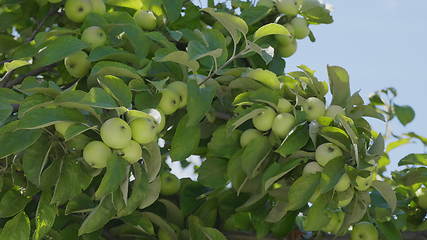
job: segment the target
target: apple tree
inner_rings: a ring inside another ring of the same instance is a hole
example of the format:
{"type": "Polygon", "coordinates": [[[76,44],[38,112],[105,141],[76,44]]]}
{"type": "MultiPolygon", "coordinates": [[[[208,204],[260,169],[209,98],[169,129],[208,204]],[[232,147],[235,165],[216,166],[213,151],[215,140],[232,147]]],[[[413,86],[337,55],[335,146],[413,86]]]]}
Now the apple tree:
{"type": "Polygon", "coordinates": [[[0,240],[49,239],[158,239],[162,240],[285,239],[317,239],[346,236],[352,239],[401,239],[409,233],[426,231],[427,188],[423,185],[427,180],[427,154],[411,153],[399,161],[400,170],[389,173],[385,170],[390,162],[390,151],[415,140],[427,146],[427,139],[413,132],[396,133],[389,127],[384,134],[372,128],[368,119],[378,119],[388,126],[397,120],[405,126],[416,116],[411,107],[395,104],[396,90],[391,88],[378,91],[365,100],[356,92],[351,92],[348,72],[340,66],[327,66],[328,81],[320,81],[308,66],[301,65],[296,69],[286,69],[286,60],[296,52],[299,40],[308,38],[315,43],[315,34],[310,29],[311,25],[333,23],[332,15],[325,5],[315,0],[207,1],[207,8],[194,1],[174,0],[0,0],[0,59],[1,63],[0,96],[0,240]],[[177,178],[166,163],[167,158],[188,168],[190,156],[199,158],[202,164],[196,168],[197,180],[177,178]]]}

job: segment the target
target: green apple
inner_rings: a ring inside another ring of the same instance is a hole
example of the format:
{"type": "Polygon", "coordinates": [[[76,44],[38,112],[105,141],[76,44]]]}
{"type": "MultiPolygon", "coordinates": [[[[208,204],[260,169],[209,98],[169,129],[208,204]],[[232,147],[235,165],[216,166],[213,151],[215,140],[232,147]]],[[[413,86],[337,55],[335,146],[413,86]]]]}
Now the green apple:
{"type": "Polygon", "coordinates": [[[310,31],[307,21],[303,18],[301,17],[297,17],[293,19],[290,22],[294,29],[294,35],[296,39],[303,39],[307,37],[309,35],[310,31]]]}
{"type": "Polygon", "coordinates": [[[155,29],[157,25],[156,20],[157,22],[155,15],[151,12],[150,11],[138,10],[134,15],[134,19],[138,26],[139,25],[142,29],[146,30],[151,31],[155,29]]]}
{"type": "Polygon", "coordinates": [[[186,106],[187,105],[187,101],[188,93],[187,86],[184,82],[180,81],[176,81],[171,83],[166,87],[176,92],[179,96],[180,101],[179,108],[182,108],[186,106]]]}
{"type": "Polygon", "coordinates": [[[416,193],[418,206],[424,209],[427,209],[427,188],[419,188],[416,193]]]}
{"type": "Polygon", "coordinates": [[[337,212],[335,212],[330,215],[330,219],[328,223],[322,230],[322,231],[335,234],[336,233],[338,232],[342,225],[344,221],[345,215],[345,213],[341,211],[337,212]]]}
{"type": "Polygon", "coordinates": [[[275,39],[283,46],[291,44],[294,40],[294,37],[295,31],[292,25],[290,24],[285,24],[284,26],[288,31],[291,35],[285,35],[281,34],[275,35],[275,39]]]}
{"type": "Polygon", "coordinates": [[[318,163],[322,166],[324,166],[331,160],[335,158],[339,157],[343,155],[343,153],[340,148],[336,145],[332,143],[325,143],[319,146],[318,146],[315,152],[315,158],[318,163]]]}
{"type": "Polygon", "coordinates": [[[375,175],[373,174],[371,174],[367,177],[357,176],[356,179],[356,186],[355,186],[357,190],[361,191],[365,191],[369,189],[372,184],[374,180],[375,175]]]}
{"type": "Polygon", "coordinates": [[[304,101],[302,105],[302,108],[306,115],[306,119],[310,121],[316,120],[317,119],[325,114],[325,106],[324,102],[319,99],[315,97],[310,97],[304,101]]]}
{"type": "Polygon", "coordinates": [[[180,180],[173,174],[172,174],[168,172],[163,172],[160,177],[161,181],[161,194],[167,196],[175,194],[180,190],[181,184],[180,180]]]}
{"type": "Polygon", "coordinates": [[[142,158],[142,150],[140,144],[133,140],[130,140],[129,144],[126,147],[119,150],[118,149],[118,154],[124,159],[131,164],[135,163],[136,162],[142,158]]]}
{"type": "Polygon", "coordinates": [[[285,14],[289,16],[293,16],[297,15],[299,11],[299,7],[296,1],[294,0],[276,0],[276,7],[280,13],[281,13],[285,14]]]}
{"type": "Polygon", "coordinates": [[[277,108],[280,114],[281,113],[287,113],[291,111],[293,106],[292,105],[288,100],[284,98],[280,98],[278,101],[277,108]]]}
{"type": "Polygon", "coordinates": [[[107,163],[107,161],[111,158],[112,154],[111,149],[101,141],[92,141],[86,145],[83,151],[83,158],[91,167],[96,168],[102,168],[106,167],[107,163]]]}
{"type": "Polygon", "coordinates": [[[80,150],[84,149],[84,148],[91,140],[92,139],[83,134],[79,134],[68,141],[67,140],[66,145],[70,147],[74,150],[80,150]]]}
{"type": "Polygon", "coordinates": [[[262,136],[262,133],[255,129],[247,129],[241,134],[240,139],[240,143],[242,147],[244,147],[248,144],[253,140],[258,137],[262,136]]]}
{"type": "Polygon", "coordinates": [[[102,15],[104,15],[106,12],[106,6],[103,0],[90,0],[90,1],[92,8],[92,12],[95,13],[102,15]]]}
{"type": "Polygon", "coordinates": [[[65,136],[65,133],[68,128],[72,125],[76,123],[72,122],[66,121],[63,121],[59,122],[54,125],[55,129],[58,133],[60,133],[61,136],[65,136]]]}
{"type": "Polygon", "coordinates": [[[354,194],[354,189],[351,187],[350,187],[345,191],[341,192],[337,192],[336,195],[337,200],[338,204],[338,207],[344,207],[348,205],[352,201],[354,194]]]}
{"type": "Polygon", "coordinates": [[[329,117],[333,119],[335,119],[338,114],[346,115],[345,114],[345,109],[340,106],[336,105],[332,105],[327,108],[325,116],[329,117]]]}
{"type": "Polygon", "coordinates": [[[130,125],[132,132],[132,138],[137,142],[140,144],[147,144],[153,142],[156,138],[157,135],[156,124],[153,119],[149,118],[138,118],[131,122],[130,125]]]}
{"type": "Polygon", "coordinates": [[[164,114],[168,115],[172,114],[179,108],[180,104],[180,97],[176,92],[166,88],[162,90],[162,96],[160,101],[158,107],[164,114]]]}
{"type": "Polygon", "coordinates": [[[153,119],[156,124],[156,129],[157,133],[161,132],[164,128],[166,123],[166,118],[164,113],[157,109],[151,108],[149,109],[142,110],[146,113],[153,119]]]}
{"type": "Polygon", "coordinates": [[[287,58],[293,55],[297,50],[297,43],[295,39],[293,39],[291,43],[284,45],[279,45],[277,50],[278,50],[279,55],[284,58],[287,58]]]}
{"type": "Polygon", "coordinates": [[[173,239],[167,231],[162,228],[160,228],[157,234],[158,239],[161,240],[173,240],[173,239]]]}
{"type": "Polygon", "coordinates": [[[147,113],[142,111],[134,110],[128,110],[125,115],[127,120],[129,123],[139,118],[151,118],[151,116],[147,113]]]}
{"type": "Polygon", "coordinates": [[[79,23],[83,22],[87,15],[92,11],[92,7],[90,1],[88,0],[67,0],[64,6],[64,10],[65,14],[68,18],[69,19],[74,22],[79,23]]]}
{"type": "Polygon", "coordinates": [[[353,226],[353,228],[351,232],[351,240],[377,240],[379,239],[379,235],[377,230],[374,225],[368,222],[361,222],[353,226]]]}
{"type": "Polygon", "coordinates": [[[280,80],[279,82],[277,75],[273,72],[268,70],[260,69],[262,68],[259,68],[251,70],[244,75],[244,77],[252,78],[253,79],[273,89],[280,89],[280,80]]]}
{"type": "Polygon", "coordinates": [[[313,161],[306,164],[303,169],[302,175],[314,174],[323,171],[323,169],[317,162],[313,161]]]}
{"type": "Polygon", "coordinates": [[[87,43],[90,47],[90,49],[93,49],[100,46],[103,46],[107,40],[107,36],[106,34],[101,27],[97,26],[93,26],[86,28],[83,32],[81,38],[81,40],[87,43]]]}
{"type": "Polygon", "coordinates": [[[349,188],[351,180],[347,173],[344,173],[341,177],[338,182],[334,188],[337,192],[341,192],[345,191],[349,188]]]}
{"type": "Polygon", "coordinates": [[[64,59],[64,64],[66,69],[70,75],[76,78],[80,78],[84,76],[89,72],[91,64],[89,60],[88,59],[88,55],[83,51],[78,51],[64,59]]]}
{"type": "Polygon", "coordinates": [[[112,118],[103,123],[101,127],[100,132],[101,137],[104,143],[108,146],[115,149],[121,149],[127,146],[130,142],[132,136],[132,132],[130,126],[123,120],[119,118],[112,118]]]}
{"type": "Polygon", "coordinates": [[[279,137],[282,138],[286,137],[295,125],[295,118],[292,114],[288,113],[280,113],[274,118],[272,126],[272,132],[279,137]]]}
{"type": "Polygon", "coordinates": [[[276,115],[276,113],[273,109],[269,107],[264,107],[261,112],[256,115],[256,116],[252,118],[252,122],[255,128],[259,130],[260,131],[267,131],[271,129],[273,124],[274,119],[276,115]]]}

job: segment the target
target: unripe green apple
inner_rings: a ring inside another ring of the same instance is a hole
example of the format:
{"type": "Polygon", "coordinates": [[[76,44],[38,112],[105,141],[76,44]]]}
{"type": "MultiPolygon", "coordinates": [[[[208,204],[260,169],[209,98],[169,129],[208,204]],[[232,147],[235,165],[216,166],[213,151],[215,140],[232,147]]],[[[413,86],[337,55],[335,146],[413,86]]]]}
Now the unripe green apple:
{"type": "Polygon", "coordinates": [[[72,122],[66,121],[63,121],[59,122],[54,125],[55,129],[58,133],[60,133],[61,136],[65,136],[65,133],[68,128],[72,125],[76,123],[72,122]]]}
{"type": "Polygon", "coordinates": [[[260,69],[262,68],[259,68],[251,70],[244,75],[246,77],[251,78],[273,89],[280,89],[280,82],[277,77],[277,75],[273,72],[268,70],[260,69]]]}
{"type": "Polygon", "coordinates": [[[134,14],[134,19],[138,26],[139,25],[142,29],[146,30],[151,31],[155,29],[157,25],[156,20],[157,22],[156,18],[153,13],[149,11],[139,10],[134,14]]]}
{"type": "Polygon", "coordinates": [[[132,136],[132,132],[130,126],[123,120],[119,118],[112,118],[103,123],[102,127],[101,125],[100,133],[101,137],[104,143],[108,146],[115,149],[121,149],[127,146],[130,142],[132,136]]]}
{"type": "Polygon", "coordinates": [[[322,231],[335,234],[336,233],[338,232],[344,221],[345,215],[345,213],[341,211],[337,212],[335,212],[331,214],[330,219],[328,223],[322,230],[322,231]]]}
{"type": "Polygon", "coordinates": [[[173,174],[172,174],[168,172],[163,172],[160,177],[161,181],[161,189],[160,193],[163,195],[167,196],[175,194],[180,190],[181,184],[180,180],[173,174]]]}
{"type": "Polygon", "coordinates": [[[157,236],[159,240],[173,240],[173,239],[167,231],[166,231],[162,228],[160,228],[158,232],[157,236]]]}
{"type": "Polygon", "coordinates": [[[280,114],[281,113],[287,113],[291,111],[292,109],[292,105],[288,100],[284,98],[280,98],[278,101],[277,108],[280,114]]]}
{"type": "Polygon", "coordinates": [[[294,38],[291,42],[291,43],[284,45],[279,45],[277,50],[278,50],[279,55],[284,58],[287,58],[293,55],[297,50],[297,43],[295,39],[294,38]]]}
{"type": "Polygon", "coordinates": [[[142,110],[146,113],[153,119],[156,124],[156,129],[157,133],[161,132],[164,128],[166,123],[166,119],[165,114],[161,111],[157,109],[153,109],[152,108],[148,109],[142,110]]]}
{"type": "Polygon", "coordinates": [[[107,163],[107,161],[111,158],[112,154],[111,149],[101,141],[92,141],[86,145],[83,151],[83,158],[91,167],[96,168],[102,168],[106,167],[107,163]]]}
{"type": "Polygon", "coordinates": [[[351,234],[351,240],[377,240],[379,239],[379,235],[377,230],[374,225],[368,222],[361,222],[355,225],[354,224],[351,234]]]}
{"type": "Polygon", "coordinates": [[[274,134],[281,138],[283,138],[288,135],[289,132],[291,131],[295,124],[295,118],[292,114],[288,113],[280,113],[274,118],[272,126],[272,130],[274,134]]]}
{"type": "Polygon", "coordinates": [[[293,19],[290,22],[293,27],[295,32],[294,35],[296,39],[303,39],[307,37],[309,35],[310,31],[307,21],[303,18],[301,17],[297,17],[293,19]]]}
{"type": "Polygon", "coordinates": [[[357,176],[356,179],[356,184],[355,188],[360,191],[365,191],[370,188],[374,180],[374,174],[372,174],[367,177],[357,176]]]}
{"type": "Polygon", "coordinates": [[[325,166],[330,160],[334,159],[343,155],[343,154],[340,148],[336,145],[332,143],[325,143],[319,146],[318,146],[315,152],[315,158],[318,163],[322,166],[325,166]]]}
{"type": "Polygon", "coordinates": [[[419,188],[416,193],[418,206],[424,209],[427,209],[427,188],[419,188]]]}
{"type": "Polygon", "coordinates": [[[140,144],[133,140],[130,140],[129,144],[126,147],[119,150],[118,149],[118,154],[124,159],[131,164],[135,163],[136,162],[142,158],[142,150],[140,144]]]}
{"type": "Polygon", "coordinates": [[[162,96],[160,101],[158,107],[164,114],[168,115],[172,114],[179,108],[180,102],[180,98],[178,94],[176,92],[166,88],[162,90],[162,96]]]}
{"type": "Polygon", "coordinates": [[[302,175],[314,174],[323,171],[323,169],[317,162],[313,161],[306,164],[303,169],[302,175]]]}
{"type": "Polygon", "coordinates": [[[76,78],[80,78],[84,76],[89,72],[91,64],[89,60],[88,59],[88,55],[83,51],[78,51],[65,58],[64,61],[65,67],[69,74],[74,77],[76,78]]]}
{"type": "Polygon", "coordinates": [[[275,35],[275,39],[281,44],[279,45],[285,46],[292,43],[294,41],[294,37],[295,31],[292,25],[290,24],[285,24],[284,26],[288,31],[291,35],[285,35],[281,34],[275,35]]]}
{"type": "Polygon", "coordinates": [[[91,49],[104,45],[107,40],[107,38],[106,34],[101,27],[97,26],[93,26],[86,28],[83,32],[81,38],[81,40],[85,42],[89,45],[91,49]]]}
{"type": "Polygon", "coordinates": [[[351,187],[350,187],[345,191],[341,192],[337,192],[336,195],[338,203],[338,207],[344,207],[348,205],[352,201],[354,194],[354,189],[351,187]]]}
{"type": "Polygon", "coordinates": [[[338,114],[346,115],[345,114],[345,109],[340,106],[336,105],[332,105],[331,106],[330,105],[326,111],[326,114],[324,115],[333,119],[335,119],[338,114]]]}
{"type": "Polygon", "coordinates": [[[276,113],[273,109],[269,107],[264,107],[261,112],[256,116],[252,119],[252,124],[253,122],[254,127],[260,131],[267,131],[271,129],[273,124],[274,119],[276,115],[276,113]]]}
{"type": "Polygon", "coordinates": [[[253,140],[258,137],[262,136],[262,133],[255,129],[247,129],[241,134],[240,139],[240,143],[242,147],[244,147],[248,144],[253,140]]]}
{"type": "Polygon", "coordinates": [[[310,97],[303,102],[302,107],[302,108],[306,115],[306,119],[310,121],[316,120],[317,119],[325,114],[325,106],[324,102],[319,99],[315,97],[310,97]]]}
{"type": "Polygon", "coordinates": [[[92,7],[90,1],[88,0],[67,0],[64,7],[64,11],[67,17],[72,21],[78,23],[83,22],[87,15],[92,11],[92,7]]]}
{"type": "Polygon", "coordinates": [[[92,139],[83,134],[79,134],[68,141],[67,140],[66,145],[70,147],[74,150],[80,150],[84,149],[84,148],[91,140],[92,139]]]}
{"type": "Polygon", "coordinates": [[[349,188],[350,184],[350,178],[347,173],[344,173],[339,180],[334,189],[338,192],[342,192],[347,190],[349,188]]]}
{"type": "Polygon", "coordinates": [[[152,142],[156,139],[157,134],[156,125],[153,119],[149,118],[138,118],[131,122],[130,126],[132,130],[132,138],[137,142],[140,144],[146,144],[152,142]]]}
{"type": "Polygon", "coordinates": [[[180,81],[174,81],[167,86],[167,88],[172,90],[176,92],[179,96],[180,100],[179,108],[182,108],[186,106],[187,104],[188,93],[187,86],[184,82],[180,81]]]}
{"type": "Polygon", "coordinates": [[[299,7],[296,1],[294,0],[276,0],[276,6],[279,12],[285,14],[289,16],[294,16],[298,14],[299,8],[299,7]]]}
{"type": "Polygon", "coordinates": [[[106,8],[105,4],[103,0],[90,0],[90,1],[92,8],[92,12],[95,13],[102,15],[104,15],[106,12],[106,8]]]}

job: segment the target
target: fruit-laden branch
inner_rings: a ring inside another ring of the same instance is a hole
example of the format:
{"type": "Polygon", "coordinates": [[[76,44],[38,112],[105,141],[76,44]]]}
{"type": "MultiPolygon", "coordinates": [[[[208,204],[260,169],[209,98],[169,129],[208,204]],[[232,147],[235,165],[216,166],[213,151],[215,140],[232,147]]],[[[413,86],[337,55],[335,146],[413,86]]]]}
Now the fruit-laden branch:
{"type": "Polygon", "coordinates": [[[54,64],[49,65],[36,69],[32,70],[29,72],[18,77],[12,81],[10,81],[6,83],[4,83],[5,87],[10,88],[11,88],[16,85],[21,83],[25,78],[31,76],[35,76],[44,72],[50,71],[51,69],[55,67],[58,63],[54,63],[54,64]]]}

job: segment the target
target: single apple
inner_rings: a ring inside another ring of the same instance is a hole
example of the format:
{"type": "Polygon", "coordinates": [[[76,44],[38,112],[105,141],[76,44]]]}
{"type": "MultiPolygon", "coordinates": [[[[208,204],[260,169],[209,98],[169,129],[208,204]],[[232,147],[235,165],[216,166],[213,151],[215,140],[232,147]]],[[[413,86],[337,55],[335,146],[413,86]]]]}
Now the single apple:
{"type": "Polygon", "coordinates": [[[276,7],[280,13],[281,13],[285,14],[289,16],[293,16],[297,15],[299,11],[299,7],[296,1],[294,0],[277,0],[276,3],[276,7]]]}
{"type": "Polygon", "coordinates": [[[121,149],[127,146],[130,142],[132,136],[132,132],[130,126],[123,120],[119,118],[112,118],[103,123],[102,127],[101,125],[100,133],[101,137],[104,143],[108,146],[115,149],[121,149]]]}
{"type": "Polygon", "coordinates": [[[76,123],[72,122],[66,121],[63,121],[59,122],[54,125],[55,129],[61,136],[65,136],[65,133],[68,128],[72,125],[76,123]]]}
{"type": "Polygon", "coordinates": [[[284,58],[287,58],[293,55],[297,50],[297,43],[295,39],[293,39],[291,43],[284,45],[279,45],[277,50],[278,50],[279,55],[284,58]]]}
{"type": "Polygon", "coordinates": [[[251,78],[273,89],[280,89],[280,80],[279,82],[277,75],[273,72],[268,70],[260,69],[262,68],[259,68],[251,70],[244,75],[246,77],[251,78]]]}
{"type": "Polygon", "coordinates": [[[293,106],[292,105],[288,100],[284,98],[280,98],[278,101],[277,108],[280,114],[281,113],[287,113],[291,111],[293,106]]]}
{"type": "Polygon", "coordinates": [[[161,132],[164,128],[166,123],[166,117],[164,113],[157,109],[152,108],[148,109],[142,110],[146,113],[153,119],[156,124],[156,129],[157,133],[161,132]]]}
{"type": "Polygon", "coordinates": [[[292,114],[288,113],[280,113],[274,118],[272,126],[272,130],[274,134],[281,138],[283,138],[287,136],[294,126],[296,121],[295,122],[295,118],[292,114]]]}
{"type": "Polygon", "coordinates": [[[340,208],[347,206],[352,201],[354,194],[354,189],[351,187],[350,187],[345,191],[341,192],[337,192],[336,194],[336,198],[338,203],[338,207],[342,207],[340,208]]]}
{"type": "Polygon", "coordinates": [[[180,190],[181,184],[180,180],[173,174],[172,174],[168,172],[163,172],[160,177],[161,181],[161,194],[167,196],[175,194],[180,190]]]}
{"type": "Polygon", "coordinates": [[[156,138],[157,134],[156,125],[153,119],[149,118],[138,118],[131,122],[130,125],[132,132],[132,138],[137,142],[140,144],[145,144],[153,142],[156,138]]]}
{"type": "Polygon", "coordinates": [[[179,108],[180,102],[180,98],[178,94],[176,92],[166,88],[162,90],[162,96],[160,101],[158,107],[164,114],[168,115],[172,114],[179,108]]]}
{"type": "Polygon", "coordinates": [[[303,18],[301,17],[297,17],[293,19],[290,22],[294,29],[294,35],[296,39],[303,39],[307,37],[309,35],[310,31],[307,21],[303,18]]]}
{"type": "Polygon", "coordinates": [[[315,97],[310,97],[304,101],[302,105],[302,108],[306,115],[306,119],[310,121],[316,120],[317,119],[325,114],[325,106],[324,102],[319,99],[315,97]]]}
{"type": "Polygon", "coordinates": [[[140,144],[133,140],[130,140],[130,143],[124,148],[117,150],[118,155],[122,157],[124,159],[131,164],[132,164],[136,162],[142,158],[142,150],[140,144]]]}
{"type": "Polygon", "coordinates": [[[345,215],[345,213],[341,211],[337,212],[335,212],[330,215],[330,219],[328,223],[322,230],[322,231],[335,234],[336,233],[338,232],[342,225],[344,221],[345,215]]]}
{"type": "Polygon", "coordinates": [[[374,225],[368,222],[361,222],[353,226],[353,228],[351,232],[351,240],[377,240],[379,239],[379,235],[377,230],[374,225]]]}
{"type": "Polygon", "coordinates": [[[318,146],[315,152],[315,158],[318,163],[322,166],[324,166],[331,160],[338,157],[342,156],[343,154],[340,148],[336,145],[332,143],[325,143],[319,146],[318,146]]]}
{"type": "Polygon", "coordinates": [[[325,116],[329,117],[333,119],[335,119],[337,115],[341,114],[344,115],[345,115],[345,109],[340,106],[336,105],[332,105],[327,108],[325,116]]]}
{"type": "Polygon", "coordinates": [[[290,24],[285,24],[284,26],[288,31],[291,35],[285,35],[281,34],[275,35],[275,39],[281,44],[279,45],[285,46],[290,44],[294,41],[294,37],[295,31],[292,25],[290,24]]]}
{"type": "Polygon", "coordinates": [[[424,209],[427,209],[427,188],[421,188],[416,191],[416,193],[418,206],[419,206],[424,209]]]}
{"type": "Polygon", "coordinates": [[[70,75],[76,78],[80,78],[84,76],[89,72],[91,64],[89,60],[88,59],[88,55],[83,51],[78,51],[64,59],[64,64],[66,69],[70,75]]]}
{"type": "Polygon", "coordinates": [[[106,12],[106,6],[103,0],[90,0],[90,1],[92,8],[92,12],[95,13],[102,15],[104,15],[106,12]]]}
{"type": "Polygon", "coordinates": [[[167,88],[172,90],[176,92],[179,96],[180,101],[179,106],[179,108],[182,108],[186,106],[187,104],[188,93],[187,86],[184,82],[180,81],[174,81],[167,86],[167,88]]]}
{"type": "Polygon", "coordinates": [[[252,118],[252,122],[255,128],[259,130],[260,131],[267,131],[271,129],[273,124],[274,119],[276,115],[276,113],[273,109],[269,107],[264,107],[261,112],[259,112],[256,116],[252,118]]]}
{"type": "Polygon", "coordinates": [[[374,174],[371,174],[367,177],[357,176],[356,179],[356,189],[360,191],[364,191],[368,190],[371,186],[374,180],[374,174]]]}
{"type": "Polygon", "coordinates": [[[93,26],[86,28],[83,32],[81,38],[81,40],[87,43],[90,47],[90,49],[93,49],[100,46],[103,46],[107,40],[107,36],[106,34],[101,27],[97,26],[93,26]]]}
{"type": "Polygon", "coordinates": [[[303,169],[302,175],[314,174],[323,171],[323,169],[317,162],[313,161],[306,164],[303,169]]]}
{"type": "Polygon", "coordinates": [[[106,167],[107,163],[107,161],[111,158],[112,154],[111,149],[101,141],[92,141],[86,145],[83,151],[83,158],[91,167],[96,168],[102,168],[106,167]]]}
{"type": "Polygon", "coordinates": [[[334,189],[338,192],[342,192],[347,190],[349,188],[351,180],[350,179],[349,175],[346,173],[344,173],[339,180],[334,189]]]}
{"type": "Polygon", "coordinates": [[[240,143],[242,147],[244,147],[257,137],[262,136],[262,133],[255,129],[247,129],[241,134],[240,139],[240,143]]]}
{"type": "Polygon", "coordinates": [[[156,20],[157,22],[155,15],[151,12],[150,11],[138,10],[134,15],[134,19],[138,26],[139,25],[142,29],[146,30],[151,31],[155,29],[157,25],[156,20]]]}
{"type": "Polygon", "coordinates": [[[87,15],[92,11],[92,7],[90,1],[88,0],[67,0],[64,6],[64,11],[66,16],[72,21],[78,23],[83,22],[87,15]]]}

